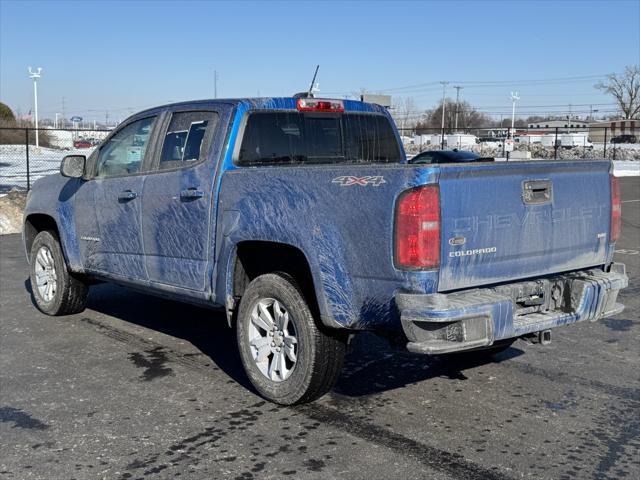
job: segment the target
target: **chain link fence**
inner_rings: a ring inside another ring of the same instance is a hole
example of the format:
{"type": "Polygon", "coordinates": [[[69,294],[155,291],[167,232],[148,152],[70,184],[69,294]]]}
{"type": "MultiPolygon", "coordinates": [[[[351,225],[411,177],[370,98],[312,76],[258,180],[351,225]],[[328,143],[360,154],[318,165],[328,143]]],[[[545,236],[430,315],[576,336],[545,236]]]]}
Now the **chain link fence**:
{"type": "MultiPolygon", "coordinates": [[[[640,160],[640,131],[636,129],[627,132],[607,127],[565,128],[519,128],[515,129],[489,127],[485,128],[466,128],[454,130],[434,128],[409,129],[401,127],[400,134],[408,157],[427,150],[454,149],[471,150],[484,157],[509,160],[603,158],[617,160],[640,160]]],[[[0,129],[0,195],[14,188],[28,190],[36,179],[58,172],[62,157],[74,153],[88,156],[108,134],[109,130],[6,128],[0,129]]]]}
{"type": "Polygon", "coordinates": [[[453,131],[439,128],[399,129],[404,146],[408,156],[431,150],[453,149],[473,151],[484,157],[491,157],[503,160],[554,159],[582,159],[640,160],[640,129],[635,129],[631,133],[607,127],[543,128],[466,128],[453,131]]]}
{"type": "Polygon", "coordinates": [[[59,171],[60,163],[65,155],[76,153],[88,156],[93,150],[108,134],[110,130],[90,130],[42,128],[38,129],[28,128],[13,128],[1,127],[0,132],[0,195],[15,188],[29,190],[34,181],[44,176],[50,175],[59,171]]]}

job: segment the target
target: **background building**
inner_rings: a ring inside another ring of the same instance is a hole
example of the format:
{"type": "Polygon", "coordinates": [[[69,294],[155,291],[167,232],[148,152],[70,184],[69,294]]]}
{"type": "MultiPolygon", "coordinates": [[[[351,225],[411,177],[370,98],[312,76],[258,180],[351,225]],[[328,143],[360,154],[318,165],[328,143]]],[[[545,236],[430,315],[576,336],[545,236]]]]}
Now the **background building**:
{"type": "Polygon", "coordinates": [[[629,120],[621,120],[590,123],[589,126],[589,137],[591,141],[600,143],[605,141],[605,130],[606,132],[606,140],[609,141],[614,137],[622,135],[634,135],[638,138],[640,138],[640,120],[627,119],[629,120]]]}
{"type": "Polygon", "coordinates": [[[553,131],[557,128],[561,128],[565,129],[570,128],[586,128],[589,126],[588,122],[577,119],[565,119],[563,120],[546,120],[537,122],[529,123],[528,126],[529,129],[533,129],[544,132],[553,131]]]}

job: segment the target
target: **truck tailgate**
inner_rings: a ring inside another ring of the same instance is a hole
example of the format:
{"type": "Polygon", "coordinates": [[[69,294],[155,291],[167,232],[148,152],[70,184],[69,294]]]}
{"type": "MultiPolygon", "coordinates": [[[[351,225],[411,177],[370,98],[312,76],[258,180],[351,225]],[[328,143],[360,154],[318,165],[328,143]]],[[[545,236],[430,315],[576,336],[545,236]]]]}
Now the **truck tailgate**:
{"type": "Polygon", "coordinates": [[[447,291],[590,267],[605,263],[608,249],[610,224],[610,161],[534,161],[465,165],[443,165],[439,177],[442,221],[441,262],[438,291],[447,291]]]}

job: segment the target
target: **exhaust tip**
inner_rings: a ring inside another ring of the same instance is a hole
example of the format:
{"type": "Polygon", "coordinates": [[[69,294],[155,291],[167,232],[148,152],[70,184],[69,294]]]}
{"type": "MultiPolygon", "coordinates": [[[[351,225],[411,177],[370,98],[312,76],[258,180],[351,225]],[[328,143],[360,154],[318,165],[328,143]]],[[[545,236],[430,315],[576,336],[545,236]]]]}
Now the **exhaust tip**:
{"type": "Polygon", "coordinates": [[[540,344],[543,345],[547,345],[551,343],[551,330],[545,330],[538,332],[538,339],[540,344]]]}

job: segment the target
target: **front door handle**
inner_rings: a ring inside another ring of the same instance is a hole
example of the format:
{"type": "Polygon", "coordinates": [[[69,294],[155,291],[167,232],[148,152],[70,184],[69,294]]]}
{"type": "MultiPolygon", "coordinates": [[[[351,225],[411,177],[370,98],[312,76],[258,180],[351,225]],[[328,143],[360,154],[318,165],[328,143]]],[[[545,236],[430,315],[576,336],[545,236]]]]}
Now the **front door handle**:
{"type": "Polygon", "coordinates": [[[118,200],[124,202],[126,202],[134,199],[137,197],[137,193],[133,191],[129,190],[123,190],[118,196],[118,200]]]}
{"type": "Polygon", "coordinates": [[[182,199],[189,200],[198,199],[204,197],[204,192],[201,190],[194,188],[188,188],[190,189],[182,190],[180,193],[180,198],[182,199]]]}

